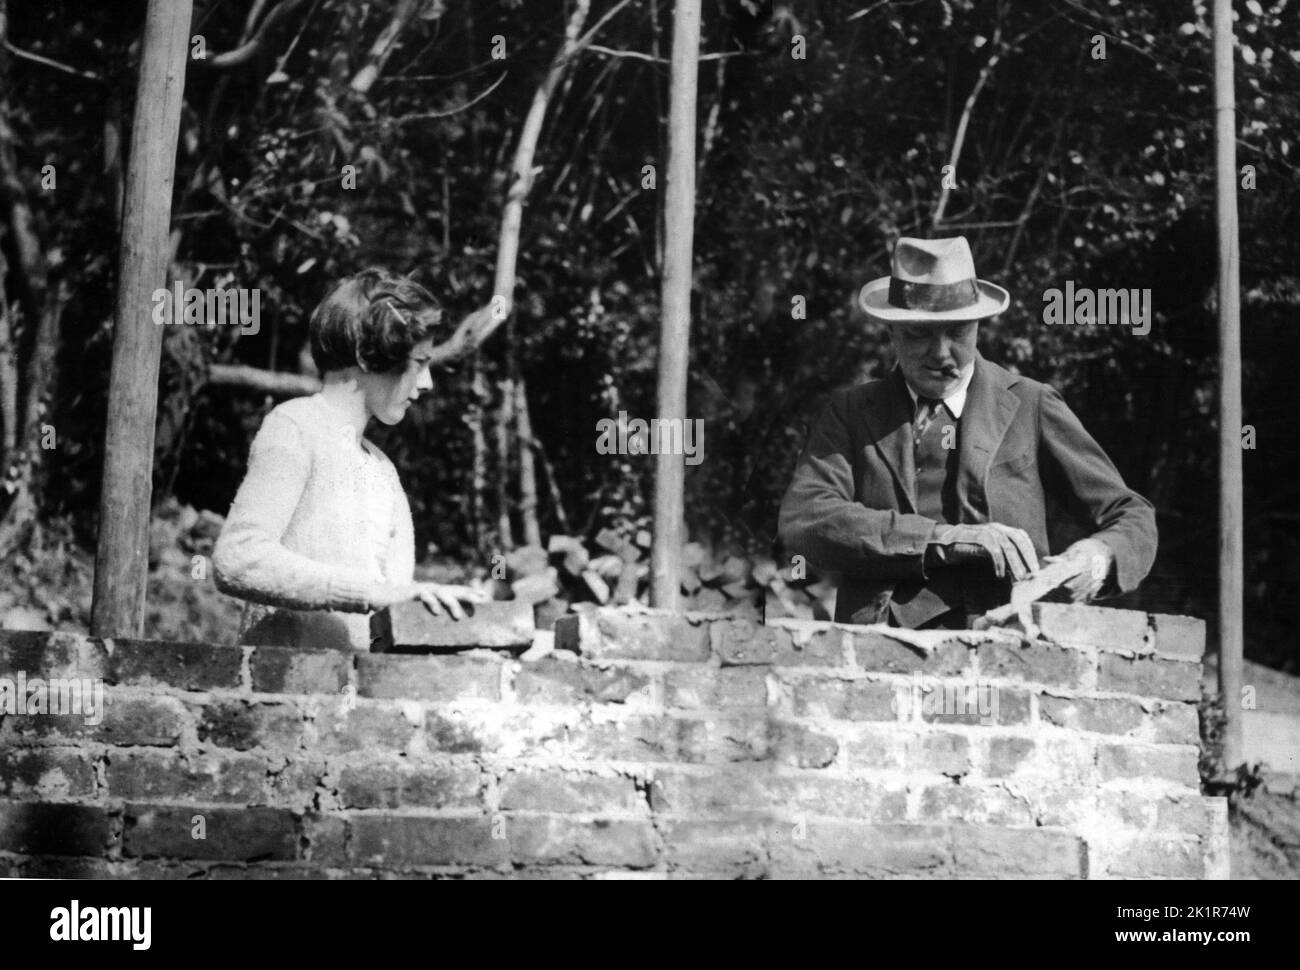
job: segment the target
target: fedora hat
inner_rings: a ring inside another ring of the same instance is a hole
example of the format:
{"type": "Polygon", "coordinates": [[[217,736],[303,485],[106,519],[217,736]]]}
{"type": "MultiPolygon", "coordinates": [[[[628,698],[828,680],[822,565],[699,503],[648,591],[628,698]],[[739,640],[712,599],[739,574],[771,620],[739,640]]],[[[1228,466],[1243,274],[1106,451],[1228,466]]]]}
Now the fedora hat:
{"type": "Polygon", "coordinates": [[[977,278],[969,244],[964,236],[933,239],[900,237],[894,249],[890,276],[875,279],[863,286],[859,294],[859,305],[871,317],[885,322],[942,323],[986,318],[1003,312],[1010,303],[1010,295],[1004,288],[977,278]]]}

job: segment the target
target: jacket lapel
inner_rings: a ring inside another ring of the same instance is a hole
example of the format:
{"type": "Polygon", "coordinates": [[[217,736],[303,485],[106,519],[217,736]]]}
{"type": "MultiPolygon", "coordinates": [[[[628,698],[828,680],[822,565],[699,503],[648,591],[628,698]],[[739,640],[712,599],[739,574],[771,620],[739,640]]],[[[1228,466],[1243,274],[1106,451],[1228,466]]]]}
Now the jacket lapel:
{"type": "Polygon", "coordinates": [[[900,370],[896,366],[887,379],[877,384],[873,390],[873,396],[865,409],[865,419],[872,436],[875,447],[892,474],[900,492],[906,498],[904,512],[916,512],[916,497],[914,492],[915,470],[911,428],[912,405],[900,370]]]}
{"type": "Polygon", "coordinates": [[[978,495],[985,514],[988,508],[985,486],[991,462],[1008,430],[1020,403],[1017,395],[1009,389],[1017,380],[1015,376],[991,364],[977,353],[974,374],[962,415],[959,454],[962,489],[969,504],[978,495]]]}

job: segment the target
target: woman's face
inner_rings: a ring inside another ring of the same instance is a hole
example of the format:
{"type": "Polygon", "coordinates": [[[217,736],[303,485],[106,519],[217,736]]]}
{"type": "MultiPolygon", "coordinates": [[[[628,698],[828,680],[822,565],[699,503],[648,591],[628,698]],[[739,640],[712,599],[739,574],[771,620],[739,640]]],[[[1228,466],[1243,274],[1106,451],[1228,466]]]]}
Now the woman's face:
{"type": "Polygon", "coordinates": [[[413,347],[404,366],[393,372],[381,374],[362,374],[360,382],[364,390],[368,413],[385,425],[395,425],[402,420],[410,406],[424,392],[434,387],[429,368],[433,347],[433,340],[424,340],[413,347]]]}

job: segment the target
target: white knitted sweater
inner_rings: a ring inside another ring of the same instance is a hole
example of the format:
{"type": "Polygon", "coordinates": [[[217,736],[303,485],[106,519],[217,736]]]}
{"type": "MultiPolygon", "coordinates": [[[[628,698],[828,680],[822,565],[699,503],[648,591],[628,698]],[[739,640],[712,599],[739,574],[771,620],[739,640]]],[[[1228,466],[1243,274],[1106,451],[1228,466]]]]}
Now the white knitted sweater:
{"type": "Polygon", "coordinates": [[[214,574],[219,590],[248,601],[240,628],[240,643],[369,650],[371,638],[366,592],[375,582],[408,583],[413,580],[414,542],[410,507],[391,461],[374,445],[362,437],[320,393],[280,404],[267,415],[251,446],[248,469],[214,549],[214,574]]]}

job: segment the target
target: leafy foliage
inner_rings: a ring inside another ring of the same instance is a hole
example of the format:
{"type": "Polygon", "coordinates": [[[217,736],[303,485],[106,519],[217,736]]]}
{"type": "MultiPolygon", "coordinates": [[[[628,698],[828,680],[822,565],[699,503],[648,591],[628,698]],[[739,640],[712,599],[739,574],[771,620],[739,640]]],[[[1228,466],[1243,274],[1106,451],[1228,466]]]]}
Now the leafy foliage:
{"type": "MultiPolygon", "coordinates": [[[[1162,542],[1156,572],[1127,605],[1212,616],[1217,431],[1211,60],[1206,5],[1050,0],[1044,3],[715,0],[706,4],[689,414],[706,421],[706,460],[687,474],[690,533],[724,548],[771,554],[777,505],[808,423],[832,388],[885,372],[888,340],[853,305],[860,284],[887,271],[889,247],[899,234],[968,234],[982,274],[1012,290],[1012,309],[981,334],[985,355],[1059,387],[1132,484],[1158,505],[1162,542]],[[1070,280],[1089,287],[1151,287],[1153,330],[1042,326],[1042,292],[1070,280]],[[945,164],[957,180],[936,222],[945,164]]],[[[373,262],[416,274],[459,316],[483,304],[492,292],[497,237],[512,152],[539,79],[560,44],[567,6],[557,0],[423,0],[367,92],[350,86],[398,5],[390,0],[324,0],[296,6],[249,61],[227,71],[193,61],[187,82],[174,206],[179,265],[192,285],[260,287],[264,312],[261,334],[167,332],[156,490],[223,513],[242,473],[249,438],[272,401],[200,381],[208,361],[299,371],[310,311],[333,279],[373,262]]],[[[522,234],[516,319],[473,363],[491,390],[508,371],[504,348],[514,346],[539,439],[572,530],[589,536],[607,525],[631,535],[648,523],[652,462],[636,456],[596,456],[596,421],[623,411],[648,417],[654,409],[670,3],[621,6],[566,74],[546,118],[522,234]]],[[[98,76],[94,82],[20,58],[12,64],[14,127],[42,238],[74,290],[64,327],[57,412],[66,446],[53,455],[44,510],[78,515],[88,541],[98,483],[116,244],[111,179],[102,173],[105,118],[128,118],[143,3],[22,5],[10,13],[16,46],[98,76]],[[58,165],[59,191],[39,193],[39,168],[58,165]]],[[[1258,448],[1246,452],[1249,653],[1273,666],[1300,665],[1284,629],[1298,601],[1295,414],[1284,392],[1297,348],[1297,182],[1292,140],[1300,122],[1300,32],[1287,0],[1250,2],[1238,19],[1238,155],[1258,181],[1240,196],[1246,420],[1256,428],[1258,448]]],[[[381,438],[411,492],[420,543],[470,560],[500,539],[475,535],[470,506],[472,367],[442,381],[434,404],[381,438]]],[[[248,3],[199,3],[194,26],[212,52],[231,51],[247,36],[248,3]]],[[[543,530],[559,530],[559,513],[542,491],[543,530]]],[[[589,25],[616,8],[597,0],[589,25]]]]}

